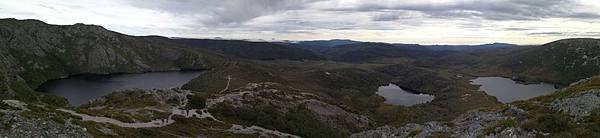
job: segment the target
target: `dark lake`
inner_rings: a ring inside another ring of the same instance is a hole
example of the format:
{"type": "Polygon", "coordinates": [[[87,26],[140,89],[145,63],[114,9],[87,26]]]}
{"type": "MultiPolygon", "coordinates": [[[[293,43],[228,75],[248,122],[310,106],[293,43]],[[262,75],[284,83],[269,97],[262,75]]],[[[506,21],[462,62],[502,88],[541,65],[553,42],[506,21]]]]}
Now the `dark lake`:
{"type": "Polygon", "coordinates": [[[505,103],[511,102],[519,100],[526,100],[531,98],[549,94],[557,90],[554,85],[546,83],[532,84],[522,84],[507,78],[497,77],[480,77],[475,79],[471,80],[471,84],[477,85],[481,85],[480,90],[484,91],[489,95],[497,97],[498,101],[505,103]]]}
{"type": "Polygon", "coordinates": [[[435,97],[431,95],[425,94],[417,94],[409,92],[405,90],[404,90],[398,86],[393,84],[389,84],[386,86],[379,86],[377,94],[385,98],[385,103],[396,105],[410,106],[418,104],[425,103],[432,101],[435,97]]]}
{"type": "Polygon", "coordinates": [[[136,88],[141,89],[150,89],[171,88],[180,87],[191,80],[199,76],[203,72],[199,71],[182,71],[178,72],[155,72],[136,74],[91,75],[81,75],[73,76],[68,78],[48,81],[40,86],[38,90],[50,94],[65,97],[73,105],[77,106],[86,103],[90,100],[106,95],[114,91],[132,89],[136,88]]]}

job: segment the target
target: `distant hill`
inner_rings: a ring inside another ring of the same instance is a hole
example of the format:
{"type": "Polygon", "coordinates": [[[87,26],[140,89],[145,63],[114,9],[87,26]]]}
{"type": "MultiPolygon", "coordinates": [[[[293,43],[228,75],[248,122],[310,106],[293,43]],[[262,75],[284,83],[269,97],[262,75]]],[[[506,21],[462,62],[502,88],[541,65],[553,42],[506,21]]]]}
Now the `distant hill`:
{"type": "Polygon", "coordinates": [[[361,43],[362,42],[352,40],[344,39],[333,39],[331,40],[321,40],[303,41],[293,42],[289,41],[283,42],[274,42],[274,43],[291,47],[305,49],[314,52],[318,54],[322,54],[322,52],[326,51],[331,48],[336,46],[353,44],[357,43],[361,43]]]}
{"type": "Polygon", "coordinates": [[[360,43],[360,41],[356,41],[347,39],[334,39],[330,40],[319,40],[305,41],[301,41],[297,42],[297,44],[305,46],[320,46],[331,47],[335,46],[352,44],[356,43],[360,43]]]}
{"type": "Polygon", "coordinates": [[[295,47],[309,50],[324,57],[328,57],[333,60],[340,61],[350,61],[367,60],[376,58],[413,57],[411,58],[422,57],[441,56],[455,52],[480,52],[488,50],[508,49],[518,47],[518,45],[503,43],[496,43],[477,45],[425,45],[413,44],[391,43],[363,42],[343,39],[335,39],[331,40],[302,41],[294,43],[286,42],[281,42],[278,44],[286,45],[290,47],[295,47]],[[380,46],[378,47],[372,47],[374,46],[380,46]]]}
{"type": "Polygon", "coordinates": [[[494,66],[495,63],[504,68],[509,68],[515,73],[522,77],[546,81],[559,82],[565,84],[576,81],[580,79],[589,77],[600,74],[600,39],[579,38],[577,39],[568,39],[560,40],[545,44],[541,46],[530,48],[525,50],[517,51],[505,56],[499,58],[487,57],[486,65],[494,66]]]}
{"type": "Polygon", "coordinates": [[[419,45],[413,44],[408,44],[402,45],[396,44],[382,43],[362,42],[364,43],[359,43],[344,45],[335,46],[328,49],[321,53],[327,56],[332,60],[339,61],[355,62],[358,61],[363,61],[380,58],[397,58],[401,57],[410,58],[419,58],[439,56],[446,54],[448,52],[438,51],[432,51],[425,47],[419,45]]]}
{"type": "MultiPolygon", "coordinates": [[[[471,51],[491,49],[510,48],[518,46],[520,45],[505,43],[495,43],[476,45],[424,45],[414,44],[392,43],[388,43],[388,44],[400,46],[413,45],[424,46],[431,50],[438,51],[471,51]]],[[[322,40],[304,41],[300,41],[295,43],[287,42],[280,42],[283,44],[289,45],[313,51],[324,51],[324,49],[328,49],[337,46],[348,45],[360,43],[364,42],[345,39],[333,39],[331,40],[322,40]]]]}
{"type": "MultiPolygon", "coordinates": [[[[162,41],[166,41],[183,45],[194,48],[201,48],[221,53],[228,55],[236,56],[241,58],[263,60],[287,59],[288,60],[319,60],[323,58],[312,52],[304,49],[286,46],[273,43],[265,42],[254,42],[239,40],[224,40],[202,39],[173,39],[163,38],[162,41]]],[[[156,40],[158,38],[151,38],[156,40]]]]}
{"type": "Polygon", "coordinates": [[[470,51],[481,50],[492,49],[496,49],[509,48],[516,47],[519,45],[504,43],[490,43],[492,44],[473,45],[425,45],[428,49],[436,51],[445,51],[443,50],[452,51],[470,51]]]}

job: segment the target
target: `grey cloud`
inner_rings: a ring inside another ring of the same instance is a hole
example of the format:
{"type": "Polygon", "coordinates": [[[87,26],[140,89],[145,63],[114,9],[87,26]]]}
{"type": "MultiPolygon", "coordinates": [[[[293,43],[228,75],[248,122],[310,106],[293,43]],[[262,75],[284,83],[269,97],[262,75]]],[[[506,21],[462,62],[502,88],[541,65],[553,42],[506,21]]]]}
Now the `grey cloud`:
{"type": "Polygon", "coordinates": [[[567,33],[561,32],[536,32],[532,33],[528,33],[528,35],[533,36],[562,36],[566,34],[567,33]]]}
{"type": "Polygon", "coordinates": [[[234,24],[241,23],[262,16],[272,14],[283,11],[301,9],[308,4],[320,0],[180,0],[176,1],[158,0],[151,0],[149,1],[130,1],[131,5],[143,8],[147,8],[160,10],[166,12],[196,16],[200,16],[199,19],[204,25],[211,25],[234,24]]]}
{"type": "Polygon", "coordinates": [[[530,33],[527,35],[534,36],[561,36],[578,37],[600,37],[600,32],[533,32],[535,33],[530,33]]]}
{"type": "Polygon", "coordinates": [[[600,37],[600,32],[585,32],[580,36],[593,37],[600,37]]]}
{"type": "Polygon", "coordinates": [[[385,13],[383,14],[379,14],[372,16],[372,20],[375,21],[394,21],[400,19],[399,15],[396,13],[385,13]]]}
{"type": "Polygon", "coordinates": [[[569,16],[573,18],[589,19],[600,18],[600,15],[595,13],[574,13],[569,16]]]}
{"type": "Polygon", "coordinates": [[[46,8],[51,10],[58,11],[57,9],[52,6],[41,4],[37,4],[38,6],[46,8]]]}
{"type": "Polygon", "coordinates": [[[332,30],[352,30],[356,28],[348,27],[338,27],[336,28],[332,28],[332,30]]]}
{"type": "Polygon", "coordinates": [[[550,18],[554,17],[565,18],[596,18],[600,17],[598,13],[574,11],[578,4],[576,0],[487,0],[483,1],[463,0],[461,1],[457,1],[445,3],[432,3],[426,2],[412,3],[371,1],[369,2],[364,2],[360,5],[348,8],[332,8],[328,10],[342,10],[361,11],[365,12],[386,10],[399,11],[418,11],[436,18],[481,18],[491,20],[535,20],[543,18],[550,18]]]}
{"type": "Polygon", "coordinates": [[[10,15],[26,16],[34,16],[37,14],[33,12],[19,12],[11,11],[7,11],[3,9],[0,9],[0,12],[2,12],[0,15],[1,16],[5,18],[13,18],[9,16],[10,17],[5,17],[3,16],[10,15]]]}
{"type": "Polygon", "coordinates": [[[534,29],[528,28],[503,28],[503,30],[512,31],[525,31],[532,30],[534,29]]]}

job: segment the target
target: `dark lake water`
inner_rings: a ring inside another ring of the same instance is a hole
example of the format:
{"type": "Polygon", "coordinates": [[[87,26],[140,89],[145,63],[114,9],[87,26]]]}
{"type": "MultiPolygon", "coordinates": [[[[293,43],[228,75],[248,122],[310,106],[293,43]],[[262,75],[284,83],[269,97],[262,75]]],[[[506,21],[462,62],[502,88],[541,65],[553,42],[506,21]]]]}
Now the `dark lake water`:
{"type": "Polygon", "coordinates": [[[481,85],[479,89],[490,95],[497,97],[498,101],[505,103],[511,102],[519,100],[526,100],[531,98],[549,94],[557,90],[554,85],[545,83],[533,84],[521,84],[517,82],[507,78],[497,77],[480,77],[475,79],[471,80],[471,84],[477,85],[481,85]]]}
{"type": "Polygon", "coordinates": [[[179,72],[156,72],[136,74],[101,75],[80,75],[62,79],[49,81],[40,86],[38,90],[50,94],[67,98],[71,105],[80,105],[86,103],[90,100],[106,95],[114,91],[132,89],[136,88],[140,89],[171,88],[180,87],[191,80],[199,76],[202,73],[199,71],[183,71],[179,72]]]}
{"type": "Polygon", "coordinates": [[[419,94],[411,93],[393,84],[390,84],[386,86],[379,86],[377,94],[385,98],[385,103],[396,105],[410,106],[418,104],[425,103],[432,101],[435,97],[431,95],[423,94],[419,94]]]}

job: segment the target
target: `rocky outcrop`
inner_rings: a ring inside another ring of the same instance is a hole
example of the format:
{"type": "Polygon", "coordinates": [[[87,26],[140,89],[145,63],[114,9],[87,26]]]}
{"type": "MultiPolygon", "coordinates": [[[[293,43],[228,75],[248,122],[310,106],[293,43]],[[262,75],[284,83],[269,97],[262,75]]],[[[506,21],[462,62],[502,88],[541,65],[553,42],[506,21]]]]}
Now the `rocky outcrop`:
{"type": "Polygon", "coordinates": [[[27,108],[27,104],[17,100],[2,100],[0,104],[4,104],[10,108],[6,109],[0,108],[0,137],[78,137],[82,138],[87,137],[92,137],[87,131],[87,129],[73,124],[68,120],[62,123],[58,123],[53,121],[38,118],[36,119],[22,116],[21,113],[32,111],[27,108]]]}
{"type": "Polygon", "coordinates": [[[389,138],[416,137],[421,138],[437,136],[474,138],[482,136],[489,137],[530,137],[535,136],[534,133],[528,132],[520,128],[516,128],[510,123],[504,123],[507,122],[513,122],[521,116],[522,116],[525,111],[519,108],[511,107],[501,111],[475,111],[466,113],[451,121],[447,122],[442,122],[434,121],[421,124],[415,124],[413,123],[407,124],[401,127],[395,127],[387,126],[379,127],[374,130],[370,130],[359,133],[353,134],[352,137],[359,138],[389,138]]]}
{"type": "Polygon", "coordinates": [[[554,100],[551,105],[553,109],[563,112],[575,117],[575,118],[579,119],[590,116],[592,112],[600,109],[600,89],[593,89],[595,90],[590,90],[582,92],[578,94],[570,96],[565,98],[559,99],[554,100]]]}
{"type": "MultiPolygon", "coordinates": [[[[115,92],[105,96],[92,100],[87,104],[80,106],[77,110],[93,117],[90,118],[110,117],[119,117],[114,122],[121,121],[121,124],[150,122],[166,118],[171,114],[182,114],[186,117],[197,115],[196,110],[183,110],[183,107],[188,104],[187,96],[192,94],[190,91],[178,89],[155,89],[151,90],[133,89],[135,90],[130,90],[115,92]]],[[[148,125],[153,126],[152,122],[140,126],[148,125]]]]}
{"type": "Polygon", "coordinates": [[[486,136],[484,137],[489,138],[529,138],[539,136],[544,136],[535,134],[537,133],[529,132],[521,128],[511,127],[507,127],[509,128],[497,129],[496,128],[497,133],[493,133],[486,136]]]}
{"type": "MultiPolygon", "coordinates": [[[[212,114],[221,114],[222,111],[234,110],[239,112],[248,111],[253,111],[260,112],[269,111],[270,115],[279,118],[284,118],[289,115],[309,113],[310,118],[305,119],[315,119],[321,124],[334,129],[347,130],[345,131],[352,130],[363,129],[371,126],[372,122],[367,116],[361,115],[355,113],[349,112],[338,106],[322,101],[323,99],[313,94],[304,92],[300,90],[284,86],[278,83],[264,82],[262,83],[249,83],[244,87],[234,90],[226,91],[222,94],[218,94],[215,96],[207,99],[207,106],[212,114]],[[274,113],[270,111],[275,110],[274,113]]],[[[265,125],[263,124],[255,124],[258,125],[265,125]]],[[[226,118],[230,116],[223,116],[226,118]]],[[[286,124],[278,124],[282,125],[286,124]]]]}
{"type": "Polygon", "coordinates": [[[0,123],[9,128],[0,129],[0,137],[76,137],[80,138],[89,137],[93,137],[87,133],[85,128],[71,124],[67,122],[66,124],[61,124],[51,121],[40,120],[25,118],[15,113],[3,113],[0,119],[0,123]]]}
{"type": "Polygon", "coordinates": [[[433,121],[435,122],[428,122],[424,124],[417,124],[411,123],[401,127],[395,128],[396,127],[387,126],[379,127],[374,130],[371,130],[355,134],[350,137],[357,138],[390,138],[397,137],[401,138],[408,137],[431,137],[434,133],[439,132],[449,132],[450,128],[446,125],[439,122],[433,121]]]}

